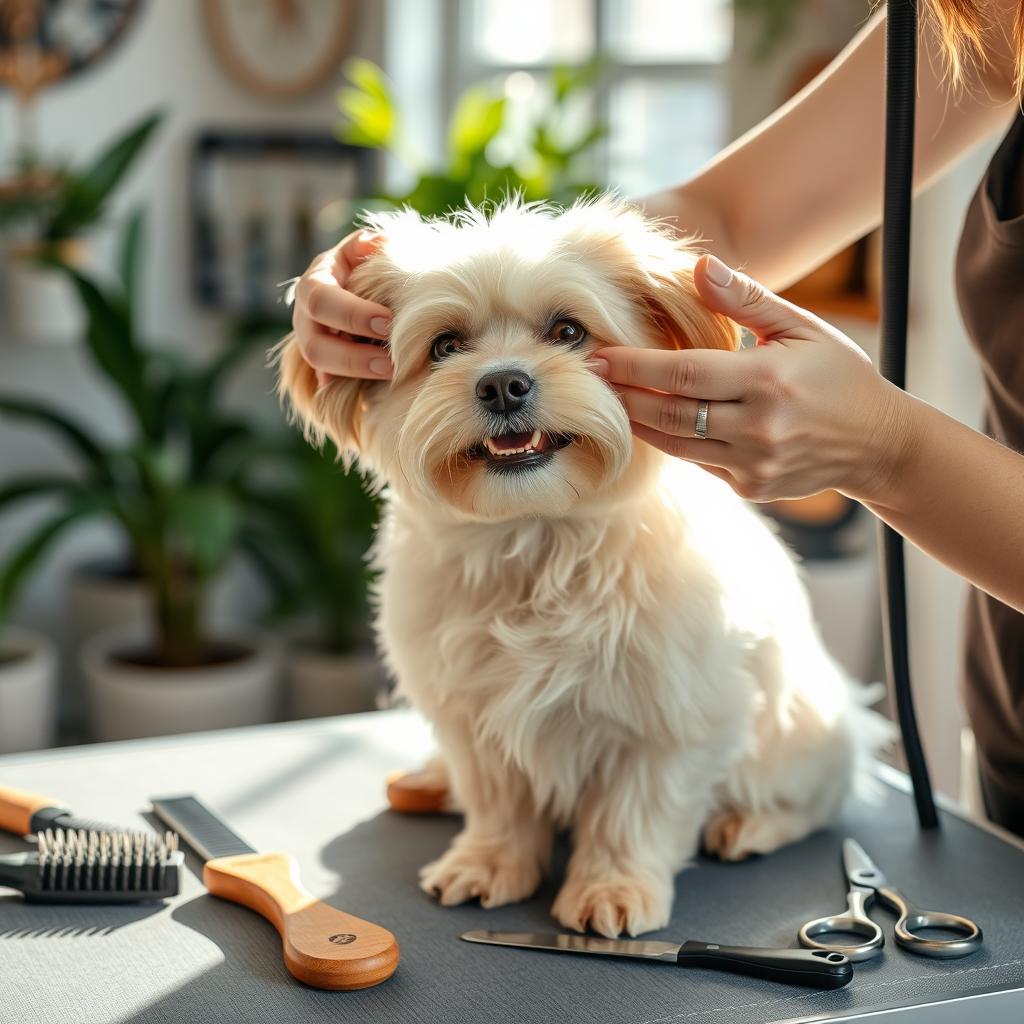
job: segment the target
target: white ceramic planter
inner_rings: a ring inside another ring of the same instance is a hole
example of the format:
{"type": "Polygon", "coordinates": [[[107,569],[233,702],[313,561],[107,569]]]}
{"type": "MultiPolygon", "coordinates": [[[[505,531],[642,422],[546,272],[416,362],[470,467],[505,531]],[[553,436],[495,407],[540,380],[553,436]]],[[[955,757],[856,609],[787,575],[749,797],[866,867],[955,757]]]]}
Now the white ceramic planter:
{"type": "Polygon", "coordinates": [[[289,718],[302,719],[371,711],[377,709],[377,696],[385,687],[386,677],[379,659],[373,654],[334,654],[296,645],[288,650],[285,671],[287,694],[286,708],[289,718]]]}
{"type": "Polygon", "coordinates": [[[49,639],[40,634],[17,627],[9,626],[0,631],[0,754],[48,748],[55,745],[57,721],[57,682],[58,660],[55,647],[49,639]]]}
{"type": "Polygon", "coordinates": [[[79,340],[84,329],[84,317],[79,299],[73,287],[62,272],[39,266],[31,259],[31,254],[13,246],[7,250],[2,271],[6,334],[19,341],[69,344],[79,340]]]}
{"type": "Polygon", "coordinates": [[[248,638],[219,638],[238,645],[244,652],[239,658],[207,666],[181,669],[151,667],[120,660],[116,654],[145,647],[145,631],[116,629],[100,633],[85,643],[80,654],[80,667],[86,681],[92,734],[98,740],[116,740],[185,733],[260,724],[275,720],[278,710],[278,659],[274,643],[248,638]]]}
{"type": "Polygon", "coordinates": [[[77,650],[89,639],[99,633],[118,627],[141,633],[151,620],[152,600],[149,589],[142,578],[117,574],[111,565],[97,562],[80,565],[71,570],[66,579],[66,600],[74,646],[77,650]]]}

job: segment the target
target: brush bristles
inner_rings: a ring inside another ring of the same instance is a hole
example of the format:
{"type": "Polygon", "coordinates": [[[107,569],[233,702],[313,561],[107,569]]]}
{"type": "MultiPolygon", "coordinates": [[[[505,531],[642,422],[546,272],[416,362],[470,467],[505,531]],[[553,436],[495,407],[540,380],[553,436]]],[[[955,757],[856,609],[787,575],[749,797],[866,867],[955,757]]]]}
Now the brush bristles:
{"type": "Polygon", "coordinates": [[[178,849],[178,835],[167,831],[163,837],[149,833],[49,829],[37,835],[37,843],[41,890],[46,891],[138,892],[159,891],[165,887],[167,864],[178,849]]]}

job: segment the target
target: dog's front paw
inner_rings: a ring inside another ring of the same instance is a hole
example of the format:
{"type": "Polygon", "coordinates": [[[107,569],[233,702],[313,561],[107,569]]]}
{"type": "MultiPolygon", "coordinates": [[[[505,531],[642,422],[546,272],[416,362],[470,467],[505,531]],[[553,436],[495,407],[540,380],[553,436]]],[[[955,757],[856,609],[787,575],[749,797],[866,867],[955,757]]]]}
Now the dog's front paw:
{"type": "Polygon", "coordinates": [[[420,870],[420,885],[423,890],[437,897],[442,905],[453,906],[477,897],[484,908],[492,908],[526,899],[535,891],[541,880],[540,866],[534,859],[517,858],[506,851],[499,853],[492,850],[451,848],[438,861],[434,861],[420,870]]]}
{"type": "Polygon", "coordinates": [[[567,879],[552,906],[552,914],[563,926],[584,932],[588,927],[611,939],[625,932],[632,936],[665,927],[670,919],[673,894],[671,880],[661,879],[645,872],[634,876],[620,875],[599,879],[567,879]]]}
{"type": "Polygon", "coordinates": [[[703,838],[705,851],[725,861],[740,861],[755,855],[770,853],[787,843],[800,839],[812,829],[813,823],[809,818],[796,812],[776,810],[757,812],[722,809],[714,813],[705,826],[703,838]]]}

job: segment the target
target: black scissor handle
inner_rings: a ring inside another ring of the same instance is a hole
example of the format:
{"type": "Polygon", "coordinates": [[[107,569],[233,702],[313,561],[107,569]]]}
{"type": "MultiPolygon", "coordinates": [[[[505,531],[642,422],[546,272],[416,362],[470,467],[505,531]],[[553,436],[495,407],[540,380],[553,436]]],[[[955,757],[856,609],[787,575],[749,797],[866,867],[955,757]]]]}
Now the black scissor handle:
{"type": "Polygon", "coordinates": [[[878,898],[898,914],[894,932],[897,944],[909,952],[935,958],[956,958],[969,955],[979,949],[983,941],[982,932],[978,925],[968,918],[944,912],[920,909],[909,902],[898,890],[888,887],[877,890],[878,898]],[[934,939],[917,934],[919,929],[938,928],[960,933],[960,938],[934,939]]]}

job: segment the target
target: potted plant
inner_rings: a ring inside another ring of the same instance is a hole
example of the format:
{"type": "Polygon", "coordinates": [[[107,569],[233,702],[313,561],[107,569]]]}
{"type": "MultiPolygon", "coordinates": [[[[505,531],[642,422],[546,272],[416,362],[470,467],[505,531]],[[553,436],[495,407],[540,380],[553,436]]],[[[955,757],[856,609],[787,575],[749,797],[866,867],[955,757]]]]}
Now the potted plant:
{"type": "Polygon", "coordinates": [[[87,351],[115,400],[125,407],[132,427],[128,439],[111,444],[49,404],[0,395],[0,414],[32,422],[54,433],[75,456],[79,467],[73,475],[28,477],[9,483],[0,506],[46,495],[58,503],[0,563],[0,610],[9,605],[23,580],[61,534],[88,517],[101,516],[116,524],[151,596],[148,627],[111,630],[88,640],[79,657],[88,688],[94,734],[104,740],[256,723],[269,720],[276,711],[275,656],[270,643],[244,635],[209,636],[203,611],[210,586],[235,551],[245,514],[244,481],[260,436],[245,420],[221,411],[218,398],[225,376],[251,344],[248,337],[240,338],[206,366],[194,366],[179,352],[142,345],[136,330],[136,288],[142,233],[142,216],[134,215],[124,233],[118,282],[104,285],[56,259],[52,265],[67,276],[85,309],[87,351]]]}
{"type": "Polygon", "coordinates": [[[9,624],[0,619],[0,754],[48,748],[56,743],[58,662],[55,645],[43,634],[9,624]]]}
{"type": "Polygon", "coordinates": [[[368,592],[371,576],[365,561],[378,515],[378,501],[364,487],[358,474],[346,474],[330,441],[322,451],[313,450],[296,434],[286,434],[273,449],[272,469],[249,488],[249,503],[253,513],[243,528],[243,544],[262,569],[275,597],[271,618],[293,623],[285,661],[286,707],[289,718],[306,718],[373,710],[385,684],[384,671],[372,648],[368,592]]]}
{"type": "Polygon", "coordinates": [[[13,337],[24,340],[71,340],[81,334],[81,309],[68,279],[53,268],[54,261],[83,268],[86,262],[86,248],[82,236],[104,218],[112,195],[147,144],[162,117],[152,113],[112,142],[90,163],[78,169],[65,165],[47,166],[29,151],[20,155],[14,179],[0,184],[0,232],[5,236],[4,299],[8,329],[13,337]]]}
{"type": "Polygon", "coordinates": [[[472,85],[458,99],[448,125],[446,162],[440,168],[425,168],[402,133],[402,119],[384,72],[370,61],[358,57],[347,62],[345,69],[350,84],[339,93],[338,102],[343,118],[338,130],[344,142],[390,153],[402,163],[415,181],[408,190],[398,193],[382,191],[371,197],[371,204],[408,205],[424,215],[438,215],[463,206],[467,200],[478,205],[518,192],[528,201],[545,200],[568,204],[585,193],[597,191],[599,186],[577,176],[576,171],[606,131],[604,125],[580,113],[580,101],[604,67],[599,59],[576,68],[556,67],[550,75],[550,94],[534,110],[518,111],[499,86],[489,80],[472,85]]]}

